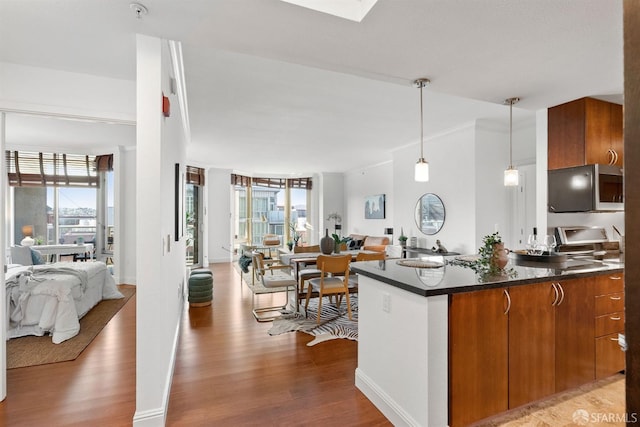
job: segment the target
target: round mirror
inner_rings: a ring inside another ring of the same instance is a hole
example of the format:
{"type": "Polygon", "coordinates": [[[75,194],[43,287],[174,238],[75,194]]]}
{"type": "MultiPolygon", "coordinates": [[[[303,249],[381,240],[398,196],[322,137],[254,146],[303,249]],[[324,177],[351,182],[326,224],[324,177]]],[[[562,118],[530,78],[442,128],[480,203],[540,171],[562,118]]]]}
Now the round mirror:
{"type": "Polygon", "coordinates": [[[421,232],[427,235],[433,235],[439,232],[443,226],[445,219],[445,209],[442,200],[436,195],[432,193],[425,193],[417,202],[415,210],[415,220],[417,225],[421,232]]]}

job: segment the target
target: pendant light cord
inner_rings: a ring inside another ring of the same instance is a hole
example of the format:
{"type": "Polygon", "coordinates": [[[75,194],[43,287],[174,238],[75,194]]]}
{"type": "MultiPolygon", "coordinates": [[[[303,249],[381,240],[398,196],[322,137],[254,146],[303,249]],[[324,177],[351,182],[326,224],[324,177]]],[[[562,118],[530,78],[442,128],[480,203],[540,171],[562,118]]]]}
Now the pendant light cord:
{"type": "Polygon", "coordinates": [[[509,102],[510,106],[510,127],[509,132],[510,138],[509,142],[510,154],[510,159],[509,168],[512,169],[512,112],[513,104],[513,100],[512,98],[509,102]]]}
{"type": "Polygon", "coordinates": [[[424,83],[421,82],[420,85],[420,125],[421,147],[421,153],[420,158],[422,159],[424,158],[423,151],[424,142],[423,133],[423,91],[424,83]]]}

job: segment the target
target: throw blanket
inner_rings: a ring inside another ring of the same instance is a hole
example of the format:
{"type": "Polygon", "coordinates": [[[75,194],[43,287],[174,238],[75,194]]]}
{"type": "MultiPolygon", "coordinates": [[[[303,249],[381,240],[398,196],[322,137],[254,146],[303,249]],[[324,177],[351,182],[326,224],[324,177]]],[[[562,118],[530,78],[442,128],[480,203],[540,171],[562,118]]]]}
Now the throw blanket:
{"type": "Polygon", "coordinates": [[[252,264],[251,263],[253,258],[243,255],[239,258],[238,263],[243,273],[249,273],[248,266],[252,264]]]}

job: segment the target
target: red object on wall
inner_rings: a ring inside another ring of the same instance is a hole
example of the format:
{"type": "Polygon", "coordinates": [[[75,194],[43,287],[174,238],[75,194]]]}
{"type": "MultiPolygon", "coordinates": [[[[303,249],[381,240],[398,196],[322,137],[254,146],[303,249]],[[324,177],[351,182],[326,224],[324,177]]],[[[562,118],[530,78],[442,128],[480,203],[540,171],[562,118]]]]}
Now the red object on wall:
{"type": "Polygon", "coordinates": [[[164,93],[162,96],[162,110],[163,114],[165,117],[169,117],[170,115],[170,102],[168,97],[164,96],[164,93]]]}

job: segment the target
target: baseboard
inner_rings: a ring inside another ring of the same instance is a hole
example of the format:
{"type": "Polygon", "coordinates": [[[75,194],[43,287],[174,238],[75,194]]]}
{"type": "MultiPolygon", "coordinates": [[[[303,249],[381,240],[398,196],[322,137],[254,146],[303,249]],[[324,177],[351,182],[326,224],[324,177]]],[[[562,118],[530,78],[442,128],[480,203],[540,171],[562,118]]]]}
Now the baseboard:
{"type": "Polygon", "coordinates": [[[184,313],[184,308],[185,304],[183,303],[179,312],[178,319],[174,336],[173,347],[170,363],[170,369],[168,370],[163,393],[163,402],[162,407],[140,412],[136,411],[133,418],[133,427],[165,427],[170,394],[177,355],[178,344],[180,335],[182,321],[181,320],[184,313]]]}
{"type": "Polygon", "coordinates": [[[383,414],[395,426],[419,426],[421,425],[405,411],[369,377],[358,368],[356,368],[355,385],[383,414]]]}
{"type": "Polygon", "coordinates": [[[156,408],[158,409],[144,411],[140,412],[136,411],[134,415],[133,422],[133,427],[161,427],[165,426],[165,411],[161,408],[156,408]]]}

